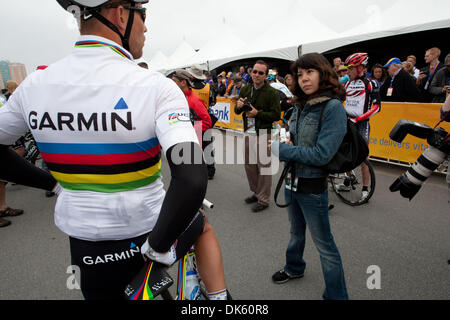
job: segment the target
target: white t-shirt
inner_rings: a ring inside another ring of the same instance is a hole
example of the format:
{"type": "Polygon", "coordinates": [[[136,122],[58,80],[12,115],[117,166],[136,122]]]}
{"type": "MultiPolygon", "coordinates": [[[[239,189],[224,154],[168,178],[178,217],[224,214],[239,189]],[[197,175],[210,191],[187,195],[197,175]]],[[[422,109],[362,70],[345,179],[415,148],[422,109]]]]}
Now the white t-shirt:
{"type": "Polygon", "coordinates": [[[39,70],[28,76],[0,110],[0,144],[10,145],[30,129],[38,145],[39,150],[51,173],[64,189],[58,197],[55,209],[55,223],[64,233],[76,238],[93,241],[120,240],[138,236],[151,231],[156,223],[165,194],[161,177],[161,149],[164,153],[173,145],[184,142],[198,142],[195,132],[190,121],[187,100],[175,83],[161,74],[139,67],[132,60],[131,54],[115,43],[105,38],[93,36],[81,36],[72,53],[44,70],[39,70]]]}

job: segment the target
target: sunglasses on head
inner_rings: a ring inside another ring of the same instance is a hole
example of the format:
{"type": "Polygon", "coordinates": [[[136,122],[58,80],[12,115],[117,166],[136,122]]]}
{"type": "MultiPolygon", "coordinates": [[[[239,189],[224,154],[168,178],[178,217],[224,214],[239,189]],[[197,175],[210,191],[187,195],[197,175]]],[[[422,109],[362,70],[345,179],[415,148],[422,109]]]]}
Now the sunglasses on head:
{"type": "Polygon", "coordinates": [[[255,74],[263,75],[266,73],[262,71],[253,70],[252,73],[255,74]]]}

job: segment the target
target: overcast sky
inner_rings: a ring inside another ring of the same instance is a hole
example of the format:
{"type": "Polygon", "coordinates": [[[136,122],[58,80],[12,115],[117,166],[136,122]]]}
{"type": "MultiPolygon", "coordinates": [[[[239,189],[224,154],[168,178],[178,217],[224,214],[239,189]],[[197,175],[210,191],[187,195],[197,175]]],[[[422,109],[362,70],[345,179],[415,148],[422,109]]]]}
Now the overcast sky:
{"type": "MultiPolygon", "coordinates": [[[[151,0],[147,6],[148,10],[146,42],[144,53],[145,60],[149,60],[159,49],[167,56],[171,55],[183,39],[196,49],[200,48],[212,38],[220,34],[220,30],[225,26],[229,27],[245,41],[256,37],[269,28],[279,28],[281,32],[289,32],[284,28],[286,20],[294,17],[301,21],[305,14],[312,15],[321,22],[339,33],[343,32],[367,21],[376,24],[383,25],[383,13],[395,4],[404,3],[404,7],[399,14],[399,18],[421,9],[411,4],[417,0],[225,0],[151,0]],[[302,12],[289,12],[295,3],[301,3],[302,12]]],[[[75,20],[58,5],[55,0],[28,0],[14,1],[0,0],[0,28],[1,32],[0,51],[0,60],[6,59],[11,61],[24,63],[29,74],[39,65],[52,63],[70,53],[78,36],[75,20]]],[[[420,11],[421,15],[426,16],[430,12],[439,12],[440,4],[448,4],[450,0],[420,0],[419,2],[429,7],[429,11],[420,11]]],[[[446,17],[450,17],[450,12],[445,12],[446,17]]]]}

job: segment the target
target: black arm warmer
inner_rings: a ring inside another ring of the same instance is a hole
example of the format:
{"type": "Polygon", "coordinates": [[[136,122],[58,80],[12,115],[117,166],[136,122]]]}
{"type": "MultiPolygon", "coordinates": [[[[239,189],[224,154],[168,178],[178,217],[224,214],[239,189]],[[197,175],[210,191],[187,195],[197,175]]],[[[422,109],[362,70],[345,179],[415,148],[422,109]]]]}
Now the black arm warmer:
{"type": "Polygon", "coordinates": [[[175,145],[167,151],[166,157],[170,166],[171,174],[171,181],[164,200],[159,217],[153,230],[148,237],[148,242],[153,249],[158,252],[167,252],[171,246],[179,236],[187,227],[198,211],[201,206],[205,196],[207,187],[207,169],[203,159],[203,155],[202,150],[198,144],[189,142],[175,145]]]}
{"type": "Polygon", "coordinates": [[[55,186],[57,182],[50,173],[47,172],[38,168],[27,161],[22,157],[5,145],[0,145],[0,179],[19,184],[32,187],[51,191],[55,186]]]}

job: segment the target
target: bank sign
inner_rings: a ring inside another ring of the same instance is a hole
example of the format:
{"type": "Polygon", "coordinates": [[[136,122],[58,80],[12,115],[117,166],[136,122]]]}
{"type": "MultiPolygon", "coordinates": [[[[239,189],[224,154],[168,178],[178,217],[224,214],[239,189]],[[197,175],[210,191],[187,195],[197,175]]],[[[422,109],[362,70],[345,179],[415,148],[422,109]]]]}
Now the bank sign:
{"type": "Polygon", "coordinates": [[[218,122],[220,122],[230,124],[231,120],[230,113],[231,115],[231,105],[230,103],[222,102],[218,102],[213,106],[211,106],[212,111],[213,109],[214,115],[218,118],[218,122]]]}

